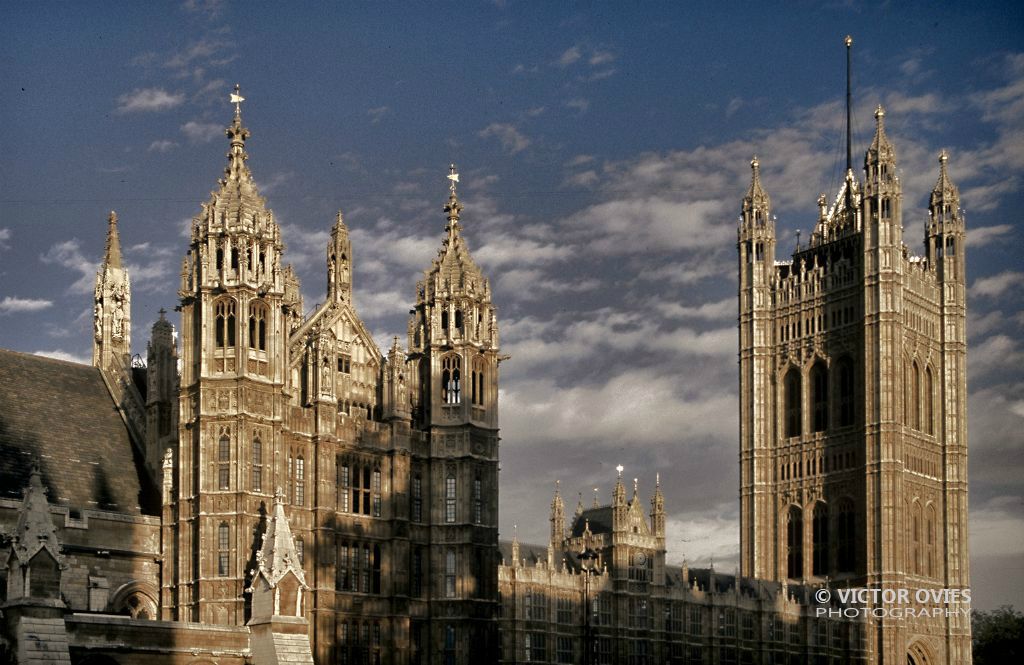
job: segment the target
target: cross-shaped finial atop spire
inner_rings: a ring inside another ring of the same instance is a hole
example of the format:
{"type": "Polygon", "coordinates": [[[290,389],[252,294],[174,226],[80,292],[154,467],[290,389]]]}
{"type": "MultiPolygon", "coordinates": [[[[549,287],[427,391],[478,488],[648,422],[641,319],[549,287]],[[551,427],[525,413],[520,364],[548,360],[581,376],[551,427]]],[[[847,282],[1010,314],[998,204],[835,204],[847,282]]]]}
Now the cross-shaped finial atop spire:
{"type": "Polygon", "coordinates": [[[457,172],[455,164],[451,162],[450,167],[450,172],[447,178],[450,182],[450,190],[453,195],[456,193],[456,185],[459,181],[459,173],[457,172]]]}
{"type": "Polygon", "coordinates": [[[621,465],[617,465],[616,470],[618,472],[618,476],[621,478],[622,473],[624,469],[624,467],[620,464],[621,465]]]}
{"type": "Polygon", "coordinates": [[[230,102],[235,104],[235,112],[236,116],[240,114],[240,106],[241,102],[245,101],[245,98],[241,96],[240,91],[240,85],[236,83],[233,91],[230,96],[230,102]]]}

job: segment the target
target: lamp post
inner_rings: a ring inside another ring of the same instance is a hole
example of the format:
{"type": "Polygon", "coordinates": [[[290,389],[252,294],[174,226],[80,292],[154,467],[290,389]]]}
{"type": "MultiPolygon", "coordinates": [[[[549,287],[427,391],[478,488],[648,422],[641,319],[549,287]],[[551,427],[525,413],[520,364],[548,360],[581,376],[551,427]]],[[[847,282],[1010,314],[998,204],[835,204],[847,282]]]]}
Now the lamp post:
{"type": "Polygon", "coordinates": [[[593,665],[593,642],[591,620],[590,591],[590,582],[591,576],[597,574],[596,564],[599,554],[589,546],[589,537],[584,543],[584,549],[577,555],[581,566],[581,571],[584,575],[584,601],[583,648],[583,665],[593,665]]]}

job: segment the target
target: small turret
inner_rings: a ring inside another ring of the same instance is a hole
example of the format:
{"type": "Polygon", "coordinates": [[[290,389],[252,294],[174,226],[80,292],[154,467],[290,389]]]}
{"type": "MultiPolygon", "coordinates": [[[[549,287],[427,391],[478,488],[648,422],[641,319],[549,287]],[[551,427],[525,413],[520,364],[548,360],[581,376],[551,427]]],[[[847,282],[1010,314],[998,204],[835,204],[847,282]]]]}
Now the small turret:
{"type": "Polygon", "coordinates": [[[564,503],[559,490],[560,481],[556,481],[556,487],[551,504],[550,523],[551,523],[550,540],[551,547],[556,550],[560,550],[562,546],[565,536],[565,520],[564,503]]]}
{"type": "Polygon", "coordinates": [[[623,530],[627,528],[627,524],[628,506],[626,498],[626,491],[623,483],[622,476],[623,466],[619,464],[616,468],[618,474],[612,497],[612,509],[613,531],[623,530]]]}
{"type": "Polygon", "coordinates": [[[935,265],[941,280],[954,280],[963,281],[964,277],[963,263],[962,259],[966,234],[963,212],[960,208],[960,197],[958,188],[949,176],[947,168],[948,154],[943,150],[939,155],[940,174],[930,196],[928,225],[926,231],[926,246],[929,265],[935,265]]]}
{"type": "Polygon", "coordinates": [[[660,473],[656,475],[656,481],[655,492],[651,499],[651,526],[653,535],[660,538],[665,538],[665,520],[664,497],[660,488],[660,473]]]}
{"type": "Polygon", "coordinates": [[[331,232],[331,237],[327,250],[327,270],[328,280],[327,285],[328,301],[336,303],[341,302],[352,303],[352,252],[348,229],[343,220],[342,212],[338,210],[336,221],[331,232]]]}

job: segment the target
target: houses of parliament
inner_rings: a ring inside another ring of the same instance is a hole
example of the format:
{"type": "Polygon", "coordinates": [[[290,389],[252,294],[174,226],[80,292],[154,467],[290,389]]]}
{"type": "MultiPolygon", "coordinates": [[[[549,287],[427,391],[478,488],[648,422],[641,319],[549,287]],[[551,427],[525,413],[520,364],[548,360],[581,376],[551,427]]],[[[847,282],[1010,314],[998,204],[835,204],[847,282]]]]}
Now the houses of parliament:
{"type": "Polygon", "coordinates": [[[608,502],[579,503],[570,516],[557,488],[550,507],[550,540],[542,545],[498,540],[499,324],[491,287],[462,238],[456,174],[452,166],[439,253],[413,289],[407,339],[380,351],[352,303],[357,252],[340,212],[324,249],[327,299],[306,316],[297,276],[283,260],[283,235],[249,171],[238,89],[224,175],[194,219],[180,274],[177,331],[163,313],[152,329],[143,365],[131,362],[131,279],[122,262],[118,218],[111,213],[94,295],[93,362],[90,366],[0,350],[0,659],[3,663],[230,665],[385,665],[499,663],[770,665],[861,663],[970,663],[970,617],[878,618],[846,612],[839,600],[821,601],[820,589],[968,588],[966,443],[964,221],[944,153],[930,202],[924,256],[914,256],[903,242],[901,187],[881,108],[860,181],[849,164],[843,188],[831,203],[823,197],[811,239],[783,261],[776,258],[775,218],[757,158],[739,220],[740,569],[731,572],[666,564],[665,503],[658,480],[648,498],[618,470],[608,502]]]}

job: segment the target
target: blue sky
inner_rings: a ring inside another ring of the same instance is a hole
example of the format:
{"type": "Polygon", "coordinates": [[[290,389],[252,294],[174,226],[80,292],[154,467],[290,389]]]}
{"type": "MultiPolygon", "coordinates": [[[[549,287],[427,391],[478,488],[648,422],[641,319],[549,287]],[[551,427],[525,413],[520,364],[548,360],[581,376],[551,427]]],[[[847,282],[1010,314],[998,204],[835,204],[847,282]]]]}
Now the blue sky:
{"type": "Polygon", "coordinates": [[[85,361],[89,358],[90,296],[109,209],[116,209],[133,282],[133,346],[141,353],[159,307],[173,308],[187,225],[222,173],[232,84],[241,83],[251,169],[281,226],[309,308],[324,296],[324,246],[336,209],[343,209],[354,238],[356,307],[381,344],[404,331],[417,277],[440,247],[448,162],[460,165],[465,236],[494,287],[504,348],[514,359],[502,365],[502,536],[545,541],[548,498],[558,478],[571,507],[577,491],[607,501],[620,462],[647,497],[660,470],[669,510],[669,559],[733,568],[737,547],[735,220],[749,180],[749,158],[756,152],[779,220],[781,256],[813,225],[818,193],[835,194],[843,163],[844,34],[854,35],[854,160],[859,165],[873,129],[872,109],[882,102],[904,182],[904,234],[911,251],[920,252],[927,194],[937,178],[939,149],[946,148],[968,219],[972,575],[976,608],[1024,602],[1024,366],[1021,247],[1024,163],[1024,13],[1018,4],[972,3],[961,8],[925,3],[754,3],[689,6],[683,3],[230,3],[189,1],[185,3],[4,3],[0,17],[0,346],[85,361]]]}

